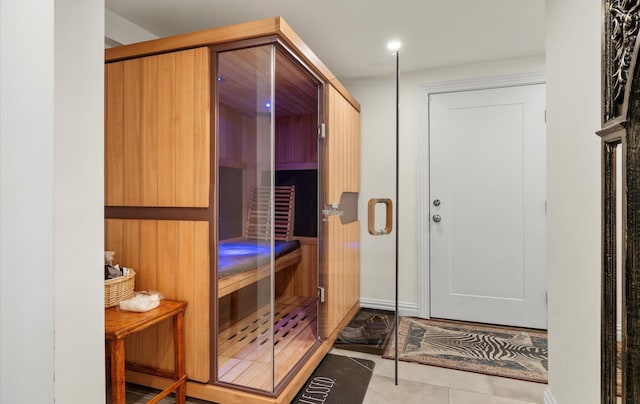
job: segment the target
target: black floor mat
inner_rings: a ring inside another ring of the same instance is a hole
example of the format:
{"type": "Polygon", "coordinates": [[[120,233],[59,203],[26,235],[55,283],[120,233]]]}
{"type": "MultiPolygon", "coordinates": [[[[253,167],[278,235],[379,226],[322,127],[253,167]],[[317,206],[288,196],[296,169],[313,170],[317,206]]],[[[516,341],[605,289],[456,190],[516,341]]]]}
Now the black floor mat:
{"type": "Polygon", "coordinates": [[[374,309],[362,308],[354,317],[351,321],[341,332],[334,343],[335,348],[362,352],[379,355],[382,355],[388,335],[393,328],[394,322],[394,312],[374,309]]]}
{"type": "Polygon", "coordinates": [[[374,361],[337,355],[328,354],[319,365],[291,403],[298,404],[357,404],[363,402],[374,367],[374,361]]]}

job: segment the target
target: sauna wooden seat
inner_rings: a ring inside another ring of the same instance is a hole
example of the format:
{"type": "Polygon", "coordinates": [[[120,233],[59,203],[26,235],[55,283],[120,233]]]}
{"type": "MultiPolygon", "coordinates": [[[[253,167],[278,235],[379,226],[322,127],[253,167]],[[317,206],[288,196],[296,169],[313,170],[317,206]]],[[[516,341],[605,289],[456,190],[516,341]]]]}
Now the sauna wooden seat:
{"type": "MultiPolygon", "coordinates": [[[[268,187],[253,187],[250,194],[246,227],[246,234],[248,239],[265,240],[290,240],[293,235],[294,224],[295,186],[284,186],[268,187]],[[273,234],[271,234],[271,226],[267,224],[272,213],[274,218],[273,234]],[[271,202],[271,194],[272,190],[274,197],[273,206],[271,202]]],[[[262,265],[231,275],[223,277],[218,280],[218,299],[269,276],[271,272],[271,266],[268,262],[262,265]]],[[[277,258],[274,264],[274,272],[278,272],[299,263],[301,259],[301,250],[299,248],[277,258]]]]}
{"type": "MultiPolygon", "coordinates": [[[[218,298],[225,296],[244,287],[256,282],[269,276],[271,272],[270,262],[254,269],[247,270],[243,272],[223,278],[218,281],[218,298]]],[[[301,250],[299,248],[275,260],[275,273],[295,265],[301,261],[301,250]]]]}

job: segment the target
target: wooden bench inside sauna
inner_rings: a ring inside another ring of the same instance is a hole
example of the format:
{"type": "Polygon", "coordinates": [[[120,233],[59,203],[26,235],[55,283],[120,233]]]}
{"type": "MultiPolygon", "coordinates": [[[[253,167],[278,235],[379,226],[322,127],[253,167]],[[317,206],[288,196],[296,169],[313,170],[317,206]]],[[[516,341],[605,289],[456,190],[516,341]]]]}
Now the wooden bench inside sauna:
{"type": "Polygon", "coordinates": [[[218,297],[220,298],[261,280],[271,275],[271,256],[274,255],[274,269],[276,273],[293,266],[299,263],[301,258],[300,241],[293,239],[294,227],[295,185],[270,187],[253,187],[250,193],[246,222],[245,237],[221,240],[218,246],[218,297]],[[273,212],[273,220],[271,220],[271,212],[273,212]]]}
{"type": "MultiPolygon", "coordinates": [[[[116,262],[136,269],[136,290],[160,290],[167,298],[187,301],[185,327],[187,395],[219,403],[290,402],[330,348],[337,335],[359,308],[359,225],[357,214],[351,217],[320,213],[341,202],[344,192],[352,196],[359,192],[359,104],[282,19],[278,17],[107,49],[105,71],[105,249],[116,251],[116,262]],[[249,251],[248,246],[265,254],[260,258],[249,251]]],[[[137,371],[144,368],[173,369],[171,324],[160,324],[126,339],[126,358],[131,361],[126,380],[161,389],[173,382],[160,370],[151,375],[137,371]]]]}

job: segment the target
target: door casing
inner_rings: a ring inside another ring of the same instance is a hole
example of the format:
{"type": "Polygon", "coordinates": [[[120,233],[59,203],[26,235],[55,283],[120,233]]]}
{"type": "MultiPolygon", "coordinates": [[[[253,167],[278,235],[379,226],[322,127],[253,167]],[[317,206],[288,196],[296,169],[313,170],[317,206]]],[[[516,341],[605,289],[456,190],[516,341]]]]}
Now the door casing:
{"type": "Polygon", "coordinates": [[[523,74],[505,75],[482,78],[441,82],[424,84],[420,89],[418,109],[419,113],[419,131],[420,135],[419,154],[419,172],[418,185],[419,195],[418,260],[418,315],[423,318],[430,318],[430,260],[429,251],[430,239],[429,235],[430,225],[429,219],[430,209],[429,176],[429,95],[457,91],[466,91],[537,84],[545,84],[544,72],[523,74]]]}

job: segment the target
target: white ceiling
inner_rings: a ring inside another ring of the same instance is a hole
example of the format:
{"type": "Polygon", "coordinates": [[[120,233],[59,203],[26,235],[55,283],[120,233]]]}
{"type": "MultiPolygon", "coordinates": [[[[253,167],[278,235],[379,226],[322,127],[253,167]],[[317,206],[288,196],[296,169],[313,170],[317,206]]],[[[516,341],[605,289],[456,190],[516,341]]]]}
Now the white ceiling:
{"type": "Polygon", "coordinates": [[[392,72],[395,65],[385,44],[391,39],[400,39],[403,44],[400,54],[401,70],[406,71],[544,54],[545,38],[545,0],[134,0],[105,0],[106,8],[156,35],[161,37],[280,15],[284,18],[309,46],[339,79],[380,75],[392,72]]]}

